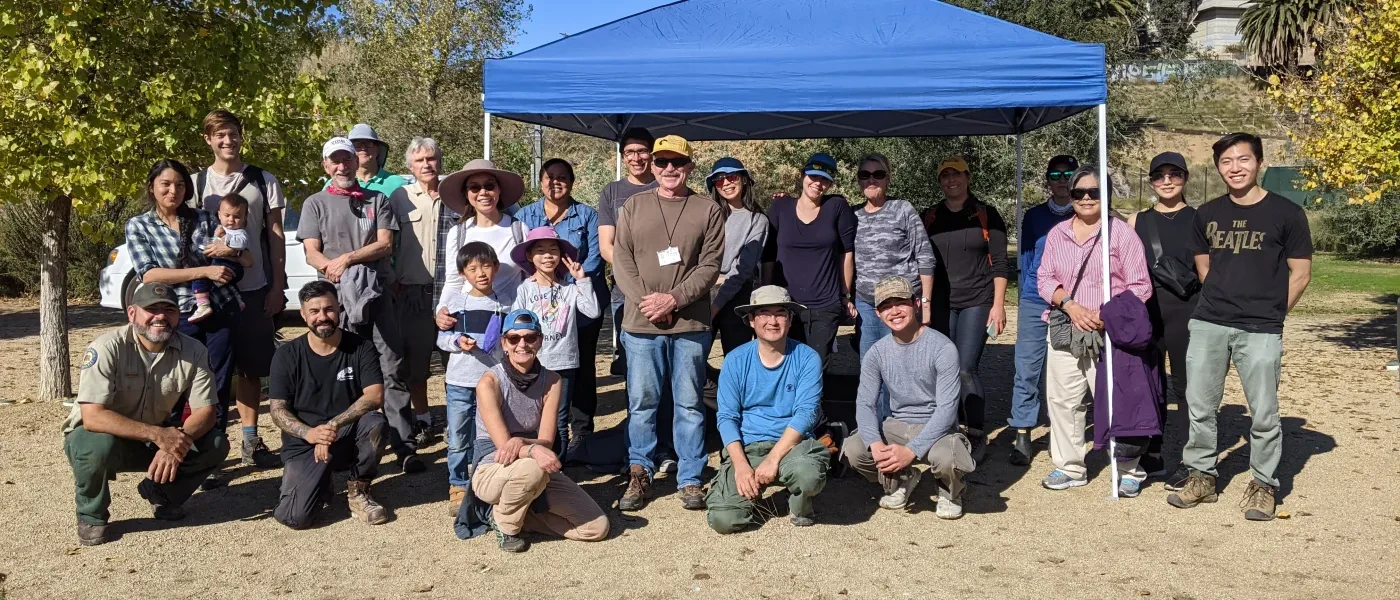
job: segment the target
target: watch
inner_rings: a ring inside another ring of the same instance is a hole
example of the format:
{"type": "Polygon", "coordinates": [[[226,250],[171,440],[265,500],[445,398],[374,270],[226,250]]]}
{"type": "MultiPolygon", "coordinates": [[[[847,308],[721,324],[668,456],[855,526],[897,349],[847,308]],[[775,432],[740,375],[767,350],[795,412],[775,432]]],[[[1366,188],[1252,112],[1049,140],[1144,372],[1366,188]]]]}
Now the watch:
{"type": "Polygon", "coordinates": [[[920,306],[928,306],[931,302],[930,298],[924,297],[918,298],[918,302],[920,306]]]}

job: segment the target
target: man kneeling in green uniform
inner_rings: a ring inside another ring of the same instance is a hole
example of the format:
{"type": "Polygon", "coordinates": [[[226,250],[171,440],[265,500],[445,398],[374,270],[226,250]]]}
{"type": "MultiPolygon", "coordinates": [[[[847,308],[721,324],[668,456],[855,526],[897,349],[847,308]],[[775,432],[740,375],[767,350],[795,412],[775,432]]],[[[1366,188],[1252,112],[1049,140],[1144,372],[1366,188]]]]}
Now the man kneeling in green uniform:
{"type": "Polygon", "coordinates": [[[74,473],[79,542],[86,546],[105,544],[110,501],[109,481],[119,472],[147,472],[136,489],[152,506],[155,518],[174,521],[184,517],[182,506],[208,474],[221,465],[230,450],[224,432],[216,429],[216,388],[205,345],[176,331],[180,314],[174,288],[162,283],[143,283],[136,289],[127,310],[129,324],[103,334],[89,345],[82,360],[77,401],[64,427],[66,453],[74,473]]]}
{"type": "Polygon", "coordinates": [[[753,291],[750,303],[734,310],[751,324],[757,337],[726,355],[720,376],[717,403],[717,425],[727,453],[706,497],[708,524],[721,534],[734,533],[762,519],[756,518],[754,501],[759,499],[765,486],[776,483],[789,489],[790,521],[797,526],[814,525],[812,498],[824,488],[829,460],[829,450],[811,436],[817,422],[822,391],[822,367],[816,351],[787,337],[794,313],[806,307],[792,302],[787,291],[779,286],[765,286],[753,291]]]}

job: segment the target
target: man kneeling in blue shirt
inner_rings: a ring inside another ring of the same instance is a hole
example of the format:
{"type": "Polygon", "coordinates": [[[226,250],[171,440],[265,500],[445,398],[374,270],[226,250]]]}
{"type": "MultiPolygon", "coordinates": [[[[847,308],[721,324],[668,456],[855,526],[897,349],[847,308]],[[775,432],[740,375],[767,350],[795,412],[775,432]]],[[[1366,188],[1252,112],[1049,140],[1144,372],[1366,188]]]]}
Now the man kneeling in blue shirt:
{"type": "Polygon", "coordinates": [[[794,312],[806,307],[792,302],[787,290],[777,286],[765,286],[752,291],[750,303],[734,310],[752,326],[757,337],[727,355],[720,375],[717,403],[717,425],[727,452],[706,497],[708,524],[721,534],[734,533],[762,520],[757,516],[754,502],[762,496],[764,487],[775,483],[788,488],[791,523],[802,527],[814,525],[812,498],[825,487],[829,456],[827,448],[811,436],[817,422],[822,389],[821,362],[814,349],[787,338],[794,312]]]}

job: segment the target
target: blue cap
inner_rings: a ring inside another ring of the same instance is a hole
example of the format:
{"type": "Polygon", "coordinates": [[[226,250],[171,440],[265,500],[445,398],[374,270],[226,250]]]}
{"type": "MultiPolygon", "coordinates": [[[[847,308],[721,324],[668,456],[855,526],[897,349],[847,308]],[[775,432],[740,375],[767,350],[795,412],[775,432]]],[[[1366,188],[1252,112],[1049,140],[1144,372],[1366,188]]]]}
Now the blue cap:
{"type": "Polygon", "coordinates": [[[502,327],[502,334],[515,330],[526,330],[538,332],[540,331],[539,317],[534,312],[524,309],[518,309],[509,313],[504,320],[502,327]]]}
{"type": "Polygon", "coordinates": [[[706,182],[707,188],[714,189],[713,181],[717,175],[723,174],[738,173],[748,174],[748,171],[739,159],[731,157],[726,157],[720,159],[715,162],[709,175],[706,176],[706,182]]]}
{"type": "Polygon", "coordinates": [[[812,155],[805,164],[803,168],[803,174],[818,177],[822,177],[834,182],[837,169],[837,164],[835,159],[827,153],[819,152],[812,155]]]}

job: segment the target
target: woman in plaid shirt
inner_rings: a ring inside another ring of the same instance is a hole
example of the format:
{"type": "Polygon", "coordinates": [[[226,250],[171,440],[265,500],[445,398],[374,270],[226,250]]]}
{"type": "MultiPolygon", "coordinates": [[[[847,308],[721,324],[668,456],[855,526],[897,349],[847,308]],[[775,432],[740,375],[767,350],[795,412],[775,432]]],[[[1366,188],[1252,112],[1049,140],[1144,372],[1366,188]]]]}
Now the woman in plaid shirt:
{"type": "Polygon", "coordinates": [[[238,299],[234,286],[226,285],[233,277],[232,269],[211,264],[214,257],[234,257],[237,253],[215,237],[218,221],[212,213],[187,206],[194,193],[193,181],[187,168],[178,161],[167,159],[156,162],[149,172],[146,183],[146,194],[152,210],[129,219],[126,225],[126,241],[137,274],[144,283],[160,282],[172,285],[177,293],[180,310],[179,332],[197,339],[207,347],[211,366],[216,376],[220,401],[217,406],[220,428],[226,424],[226,412],[231,390],[231,331],[237,325],[238,299]],[[188,323],[188,318],[197,309],[190,282],[205,277],[218,284],[211,292],[210,298],[215,314],[197,323],[188,323]]]}

